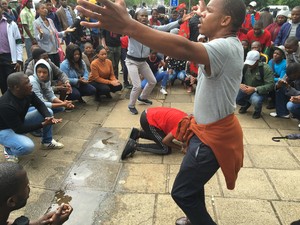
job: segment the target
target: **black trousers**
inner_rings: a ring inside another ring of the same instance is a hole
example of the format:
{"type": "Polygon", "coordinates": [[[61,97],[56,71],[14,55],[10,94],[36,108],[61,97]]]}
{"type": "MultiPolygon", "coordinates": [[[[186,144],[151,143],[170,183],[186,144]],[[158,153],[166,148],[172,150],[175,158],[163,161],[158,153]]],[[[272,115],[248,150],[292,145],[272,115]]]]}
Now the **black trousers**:
{"type": "Polygon", "coordinates": [[[201,141],[198,137],[194,135],[190,141],[187,153],[184,157],[179,171],[173,185],[173,188],[171,193],[172,197],[177,204],[183,211],[190,220],[193,225],[216,225],[216,224],[208,213],[205,204],[205,197],[204,186],[211,178],[215,174],[219,167],[219,165],[212,150],[208,146],[201,142],[201,141]]]}
{"type": "Polygon", "coordinates": [[[109,92],[113,92],[114,93],[118,91],[122,90],[122,86],[121,84],[117,86],[109,85],[111,84],[106,84],[95,82],[94,81],[89,84],[93,85],[96,89],[96,95],[98,96],[103,95],[107,95],[111,93],[109,92]]]}
{"type": "Polygon", "coordinates": [[[7,78],[11,73],[15,72],[14,68],[16,64],[12,64],[11,59],[11,54],[9,53],[2,53],[4,54],[0,54],[0,87],[2,95],[7,91],[7,78]]]}
{"type": "Polygon", "coordinates": [[[148,123],[147,116],[145,111],[142,112],[140,119],[140,123],[143,130],[140,131],[140,138],[151,140],[155,142],[155,144],[146,144],[138,143],[137,145],[137,149],[138,151],[151,152],[151,153],[163,155],[171,153],[171,148],[170,148],[162,143],[162,140],[165,138],[166,134],[161,130],[153,126],[152,126],[148,123]]]}

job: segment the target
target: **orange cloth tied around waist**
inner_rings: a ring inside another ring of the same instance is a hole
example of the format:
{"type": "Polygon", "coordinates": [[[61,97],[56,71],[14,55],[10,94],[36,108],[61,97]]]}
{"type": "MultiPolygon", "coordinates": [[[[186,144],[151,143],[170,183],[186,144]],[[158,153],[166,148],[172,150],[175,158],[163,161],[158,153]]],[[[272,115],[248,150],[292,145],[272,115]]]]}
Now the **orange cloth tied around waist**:
{"type": "Polygon", "coordinates": [[[188,143],[190,139],[194,134],[205,144],[211,148],[220,166],[226,181],[227,188],[231,190],[234,189],[236,180],[238,176],[238,172],[243,165],[244,152],[243,147],[243,135],[241,127],[238,120],[234,114],[231,114],[226,117],[220,120],[213,123],[207,124],[197,124],[193,116],[189,116],[184,118],[179,122],[177,132],[175,138],[180,141],[188,143]]]}

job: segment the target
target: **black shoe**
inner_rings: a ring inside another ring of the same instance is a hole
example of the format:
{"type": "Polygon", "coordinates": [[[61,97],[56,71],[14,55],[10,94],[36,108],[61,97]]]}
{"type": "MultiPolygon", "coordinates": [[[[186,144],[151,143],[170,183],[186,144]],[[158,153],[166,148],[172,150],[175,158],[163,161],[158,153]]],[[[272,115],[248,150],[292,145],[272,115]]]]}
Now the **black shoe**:
{"type": "Polygon", "coordinates": [[[175,79],[171,79],[170,81],[170,85],[173,86],[175,82],[175,79]]]}
{"type": "Polygon", "coordinates": [[[133,127],[131,130],[129,138],[135,140],[137,140],[139,137],[139,130],[138,129],[133,127]]]}
{"type": "Polygon", "coordinates": [[[82,98],[79,98],[78,101],[79,103],[86,104],[86,100],[85,102],[82,98]]]}
{"type": "Polygon", "coordinates": [[[136,145],[136,141],[131,139],[132,138],[129,138],[126,144],[122,153],[121,158],[123,160],[128,157],[133,155],[134,154],[136,150],[135,149],[136,145]]]}
{"type": "Polygon", "coordinates": [[[128,89],[132,89],[134,87],[132,85],[128,83],[124,83],[124,88],[128,89]]]}
{"type": "Polygon", "coordinates": [[[273,102],[269,102],[267,106],[265,107],[268,109],[275,109],[275,104],[273,102]]]}
{"type": "Polygon", "coordinates": [[[136,108],[134,107],[128,107],[128,108],[131,113],[131,114],[136,115],[138,114],[138,112],[136,108]]]}
{"type": "Polygon", "coordinates": [[[239,114],[244,114],[248,111],[246,110],[252,105],[249,103],[248,102],[246,106],[242,106],[239,110],[239,114]]]}
{"type": "Polygon", "coordinates": [[[106,93],[106,98],[111,99],[112,99],[112,97],[110,93],[108,93],[107,95],[106,93]]]}
{"type": "Polygon", "coordinates": [[[37,129],[39,130],[35,130],[31,132],[30,133],[30,134],[36,137],[42,137],[43,134],[42,129],[37,129]]]}
{"type": "Polygon", "coordinates": [[[151,105],[152,105],[152,101],[151,101],[147,99],[141,99],[139,96],[138,98],[138,102],[142,104],[151,105]]]}
{"type": "Polygon", "coordinates": [[[261,117],[261,112],[255,111],[252,116],[253,119],[257,119],[261,117]]]}

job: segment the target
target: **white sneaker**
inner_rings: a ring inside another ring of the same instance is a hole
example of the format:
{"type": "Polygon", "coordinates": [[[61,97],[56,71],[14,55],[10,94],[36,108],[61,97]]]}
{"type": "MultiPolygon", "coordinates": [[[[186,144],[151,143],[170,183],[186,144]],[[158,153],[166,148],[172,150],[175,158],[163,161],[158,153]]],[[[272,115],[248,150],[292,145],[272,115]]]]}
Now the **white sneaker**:
{"type": "Polygon", "coordinates": [[[49,149],[60,149],[64,147],[64,145],[62,143],[58,142],[53,139],[52,140],[50,143],[42,143],[42,144],[41,148],[46,150],[49,149]]]}
{"type": "Polygon", "coordinates": [[[163,88],[161,88],[160,91],[163,95],[167,95],[169,93],[163,88]]]}
{"type": "Polygon", "coordinates": [[[19,161],[18,157],[14,155],[9,155],[5,150],[4,148],[4,154],[6,161],[11,162],[18,163],[19,161]]]}
{"type": "Polygon", "coordinates": [[[283,118],[287,119],[291,118],[290,117],[289,113],[288,115],[280,116],[278,116],[276,112],[272,112],[271,111],[270,116],[275,117],[283,118]]]}
{"type": "Polygon", "coordinates": [[[300,127],[300,122],[298,125],[299,129],[300,127]]]}

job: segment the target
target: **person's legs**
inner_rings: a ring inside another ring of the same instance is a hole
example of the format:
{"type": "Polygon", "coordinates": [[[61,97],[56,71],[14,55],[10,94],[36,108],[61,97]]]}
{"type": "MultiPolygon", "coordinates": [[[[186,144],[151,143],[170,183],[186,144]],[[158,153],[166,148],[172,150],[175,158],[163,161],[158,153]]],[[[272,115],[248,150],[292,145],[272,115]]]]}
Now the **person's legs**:
{"type": "Polygon", "coordinates": [[[123,64],[123,77],[124,87],[126,88],[130,88],[132,87],[129,82],[128,77],[128,70],[125,62],[127,54],[127,49],[123,48],[121,50],[121,56],[122,60],[121,61],[123,64]]]}
{"type": "Polygon", "coordinates": [[[211,149],[200,141],[197,136],[193,136],[191,140],[186,154],[182,162],[180,169],[174,182],[173,188],[171,193],[172,197],[176,203],[183,211],[190,220],[192,224],[199,225],[214,225],[216,224],[208,213],[205,204],[204,186],[211,178],[215,174],[219,167],[219,165],[215,156],[211,149]]]}
{"type": "Polygon", "coordinates": [[[263,102],[265,98],[265,95],[259,95],[258,93],[254,92],[250,97],[250,103],[254,106],[255,112],[257,112],[261,113],[262,107],[263,102]]]}
{"type": "Polygon", "coordinates": [[[296,104],[289,101],[286,106],[287,108],[293,116],[299,120],[300,120],[300,104],[296,104]]]}
{"type": "Polygon", "coordinates": [[[81,94],[79,90],[78,91],[78,87],[72,86],[72,93],[68,94],[67,98],[65,99],[68,100],[79,100],[81,98],[81,94]]]}
{"type": "Polygon", "coordinates": [[[169,73],[168,75],[167,71],[163,71],[159,73],[163,76],[163,78],[161,83],[161,87],[165,89],[166,89],[168,80],[169,78],[169,73]]]}
{"type": "Polygon", "coordinates": [[[279,89],[278,89],[275,94],[276,95],[275,99],[275,103],[276,113],[278,117],[289,115],[289,110],[287,108],[287,104],[289,101],[289,96],[286,96],[285,93],[286,89],[287,88],[283,87],[279,89]]]}
{"type": "Polygon", "coordinates": [[[153,126],[149,125],[145,111],[141,115],[140,119],[140,123],[143,130],[141,130],[139,134],[139,138],[142,138],[155,141],[156,144],[143,144],[137,143],[137,147],[136,148],[138,151],[149,152],[156,154],[161,154],[163,155],[168,154],[171,152],[171,148],[163,144],[162,140],[165,138],[166,134],[161,130],[153,126]]]}
{"type": "Polygon", "coordinates": [[[250,95],[248,95],[240,90],[239,90],[236,100],[236,104],[237,104],[243,107],[248,105],[249,103],[250,95]]]}
{"type": "Polygon", "coordinates": [[[79,88],[78,89],[81,94],[81,96],[91,96],[95,94],[96,92],[96,88],[90,84],[80,84],[79,88]]]}
{"type": "Polygon", "coordinates": [[[142,90],[141,87],[141,82],[138,69],[140,63],[133,60],[127,59],[125,60],[128,71],[130,77],[132,82],[133,87],[130,94],[130,98],[128,106],[132,108],[135,107],[136,102],[142,90]]]}
{"type": "Polygon", "coordinates": [[[108,85],[110,89],[110,92],[114,93],[118,91],[121,91],[123,87],[121,83],[120,85],[116,86],[110,85],[108,85]]]}
{"type": "MultiPolygon", "coordinates": [[[[27,113],[25,117],[24,123],[25,125],[40,124],[44,121],[44,117],[35,109],[27,113]]],[[[49,126],[44,126],[43,129],[42,143],[50,143],[52,140],[52,125],[47,125],[49,126]]],[[[52,110],[48,108],[49,113],[50,111],[51,116],[53,116],[53,112],[52,110]]]]}
{"type": "Polygon", "coordinates": [[[184,70],[180,71],[179,71],[177,75],[177,77],[179,80],[184,81],[186,76],[186,71],[184,70]]]}
{"type": "Polygon", "coordinates": [[[32,44],[32,42],[30,38],[24,38],[24,42],[27,55],[27,58],[31,58],[32,56],[31,48],[32,44]]]}
{"type": "Polygon", "coordinates": [[[4,54],[0,54],[0,72],[1,70],[0,77],[0,85],[1,93],[4,94],[7,90],[7,78],[10,74],[14,72],[14,70],[15,64],[11,64],[11,54],[7,53],[2,53],[4,54]]]}
{"type": "Polygon", "coordinates": [[[96,96],[99,97],[101,95],[108,95],[110,93],[110,89],[109,85],[96,82],[91,82],[91,85],[95,87],[96,89],[96,96]]]}
{"type": "Polygon", "coordinates": [[[4,130],[0,130],[0,144],[4,146],[6,151],[8,155],[12,155],[16,156],[25,155],[31,153],[34,149],[34,144],[32,140],[26,136],[25,135],[17,134],[11,129],[6,129],[4,130]]]}
{"type": "Polygon", "coordinates": [[[142,91],[142,92],[140,96],[141,99],[148,99],[148,98],[156,84],[156,79],[151,70],[147,62],[144,62],[140,64],[140,72],[145,78],[148,82],[145,87],[142,91]]]}

